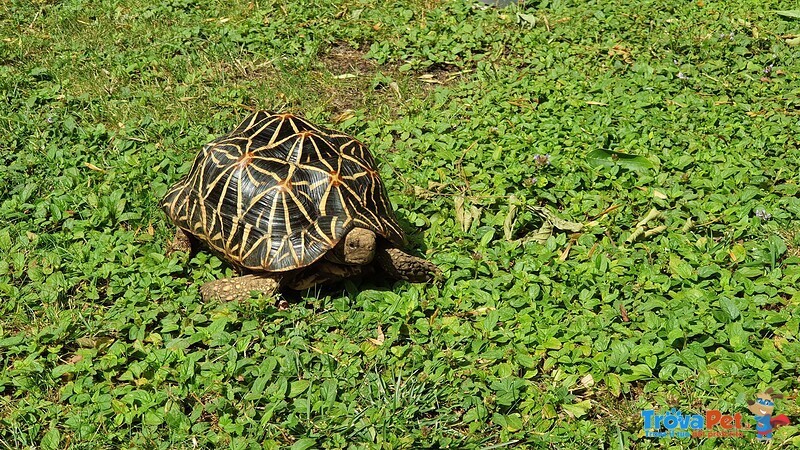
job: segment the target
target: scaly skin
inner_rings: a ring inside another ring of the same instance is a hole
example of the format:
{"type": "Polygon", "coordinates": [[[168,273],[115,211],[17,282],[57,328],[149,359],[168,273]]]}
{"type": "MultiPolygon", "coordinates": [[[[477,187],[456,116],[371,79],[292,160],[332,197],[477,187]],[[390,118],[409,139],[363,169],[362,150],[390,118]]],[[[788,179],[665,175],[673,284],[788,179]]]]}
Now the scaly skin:
{"type": "Polygon", "coordinates": [[[181,229],[178,228],[172,241],[168,241],[167,246],[167,250],[166,252],[167,256],[177,251],[184,252],[191,255],[193,251],[193,247],[191,238],[181,229]]]}
{"type": "Polygon", "coordinates": [[[273,296],[278,290],[280,286],[280,275],[272,274],[264,275],[246,275],[207,282],[201,286],[200,291],[202,298],[206,301],[218,299],[224,301],[241,301],[250,298],[251,292],[255,291],[262,293],[266,296],[273,296]]]}
{"type": "Polygon", "coordinates": [[[410,255],[397,248],[391,247],[380,247],[376,253],[375,259],[382,269],[391,277],[402,280],[412,282],[428,282],[440,277],[442,273],[438,267],[429,261],[410,255]]]}

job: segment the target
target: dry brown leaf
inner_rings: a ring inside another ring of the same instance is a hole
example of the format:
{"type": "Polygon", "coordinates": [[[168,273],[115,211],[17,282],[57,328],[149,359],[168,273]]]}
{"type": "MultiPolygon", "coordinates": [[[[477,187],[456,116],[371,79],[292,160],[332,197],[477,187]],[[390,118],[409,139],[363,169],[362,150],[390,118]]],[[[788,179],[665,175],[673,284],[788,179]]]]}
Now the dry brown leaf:
{"type": "Polygon", "coordinates": [[[368,339],[373,345],[378,346],[382,346],[385,341],[385,335],[382,329],[381,325],[379,325],[377,329],[377,339],[369,338],[368,339]]]}
{"type": "Polygon", "coordinates": [[[668,196],[660,191],[658,190],[653,190],[653,197],[664,200],[668,199],[668,196]]]}
{"type": "Polygon", "coordinates": [[[431,74],[424,74],[420,76],[419,75],[418,79],[423,82],[427,83],[436,84],[443,84],[431,74]]]}
{"type": "Polygon", "coordinates": [[[631,65],[634,61],[632,57],[631,52],[620,45],[614,45],[608,52],[608,56],[620,56],[624,62],[631,65]]]}
{"type": "Polygon", "coordinates": [[[103,173],[105,172],[105,170],[100,168],[93,164],[88,162],[84,162],[84,166],[90,169],[90,170],[97,171],[103,173]]]}
{"type": "Polygon", "coordinates": [[[355,116],[355,111],[351,109],[346,109],[339,114],[333,117],[332,120],[335,124],[338,124],[343,122],[355,116]]]}

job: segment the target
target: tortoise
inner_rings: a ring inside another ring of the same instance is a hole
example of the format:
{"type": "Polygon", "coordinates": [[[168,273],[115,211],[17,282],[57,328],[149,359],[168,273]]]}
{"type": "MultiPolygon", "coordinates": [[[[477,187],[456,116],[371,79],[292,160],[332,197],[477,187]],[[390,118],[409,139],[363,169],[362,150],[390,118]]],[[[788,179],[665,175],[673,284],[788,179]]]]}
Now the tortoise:
{"type": "Polygon", "coordinates": [[[366,147],[353,137],[312,123],[298,115],[260,111],[249,116],[231,132],[206,144],[196,157],[188,174],[167,191],[161,207],[178,229],[170,247],[191,253],[203,247],[225,260],[240,274],[236,277],[211,281],[201,286],[200,291],[204,299],[238,300],[249,297],[252,290],[273,296],[281,287],[298,290],[372,272],[377,266],[392,278],[414,282],[430,281],[442,272],[434,264],[404,252],[405,236],[396,218],[372,156],[366,147]]]}

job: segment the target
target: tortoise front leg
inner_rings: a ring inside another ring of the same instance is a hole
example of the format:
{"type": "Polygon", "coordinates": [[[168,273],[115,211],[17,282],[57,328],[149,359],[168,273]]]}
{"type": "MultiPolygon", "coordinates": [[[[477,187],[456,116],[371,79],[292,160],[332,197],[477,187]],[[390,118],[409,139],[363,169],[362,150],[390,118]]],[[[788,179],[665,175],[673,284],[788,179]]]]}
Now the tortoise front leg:
{"type": "Polygon", "coordinates": [[[441,277],[442,273],[438,267],[429,261],[410,255],[397,248],[389,247],[390,248],[382,247],[376,252],[375,259],[380,267],[390,276],[396,279],[412,282],[428,282],[441,277]]]}
{"type": "Polygon", "coordinates": [[[168,256],[177,251],[185,252],[191,258],[192,256],[197,250],[198,245],[195,238],[187,233],[183,229],[178,228],[173,239],[167,242],[166,254],[168,256]]]}
{"type": "Polygon", "coordinates": [[[204,301],[219,299],[225,301],[240,301],[249,299],[252,291],[256,291],[262,293],[266,296],[273,296],[278,290],[280,286],[280,276],[274,275],[246,275],[207,282],[200,287],[200,292],[204,301]]]}

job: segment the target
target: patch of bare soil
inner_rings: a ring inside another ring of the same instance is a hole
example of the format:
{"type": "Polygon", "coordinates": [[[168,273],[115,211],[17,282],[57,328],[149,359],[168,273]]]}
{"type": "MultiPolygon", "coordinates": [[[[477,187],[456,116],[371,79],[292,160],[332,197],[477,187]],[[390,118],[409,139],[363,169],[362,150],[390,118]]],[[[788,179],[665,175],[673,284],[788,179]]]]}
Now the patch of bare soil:
{"type": "Polygon", "coordinates": [[[375,73],[377,65],[372,61],[367,59],[365,56],[367,52],[365,48],[354,48],[344,43],[334,43],[321,58],[323,64],[334,76],[355,75],[369,75],[375,73]]]}
{"type": "Polygon", "coordinates": [[[424,70],[405,72],[399,70],[400,64],[391,64],[379,65],[366,57],[368,47],[355,48],[345,43],[334,43],[319,57],[323,68],[318,81],[320,96],[328,99],[327,109],[331,112],[332,121],[336,123],[343,121],[352,116],[353,111],[358,109],[373,110],[380,108],[388,108],[393,111],[407,99],[425,97],[435,88],[458,82],[469,71],[461,70],[455,66],[447,64],[436,64],[424,70]],[[376,82],[376,76],[379,72],[386,76],[388,82],[376,82]]]}
{"type": "Polygon", "coordinates": [[[359,48],[354,48],[344,43],[334,43],[320,59],[326,73],[321,73],[318,82],[321,98],[328,98],[327,108],[332,112],[334,122],[340,122],[347,119],[351,111],[367,106],[369,94],[372,90],[371,81],[377,71],[377,64],[365,58],[366,50],[359,48]]]}

